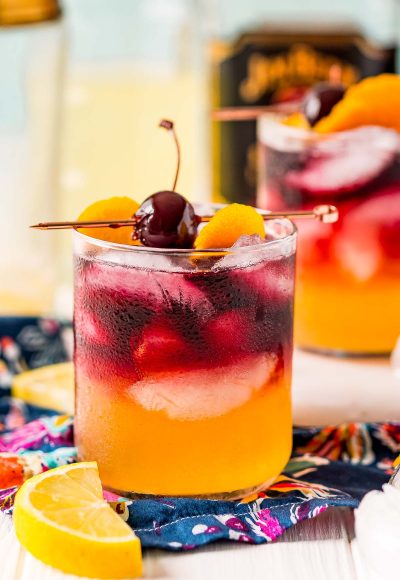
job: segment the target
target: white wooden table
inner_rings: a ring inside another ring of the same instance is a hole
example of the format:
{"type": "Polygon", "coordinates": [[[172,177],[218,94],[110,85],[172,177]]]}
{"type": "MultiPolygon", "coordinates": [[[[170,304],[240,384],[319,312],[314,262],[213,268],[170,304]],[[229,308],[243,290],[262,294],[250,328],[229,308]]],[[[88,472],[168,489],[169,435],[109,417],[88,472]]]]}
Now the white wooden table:
{"type": "MultiPolygon", "coordinates": [[[[243,545],[235,543],[217,543],[190,553],[170,553],[154,550],[146,551],[144,555],[144,577],[160,580],[175,578],[190,580],[200,579],[279,580],[381,580],[369,571],[365,561],[361,556],[354,533],[353,513],[348,509],[332,509],[312,520],[298,524],[288,531],[275,543],[256,546],[243,545]]],[[[378,360],[353,361],[332,359],[304,353],[296,353],[294,360],[293,402],[295,423],[304,425],[336,423],[344,421],[369,421],[391,419],[400,419],[400,380],[396,378],[387,361],[378,360]]],[[[21,548],[15,537],[10,518],[0,516],[0,580],[65,580],[75,578],[61,573],[43,565],[21,548]]]]}

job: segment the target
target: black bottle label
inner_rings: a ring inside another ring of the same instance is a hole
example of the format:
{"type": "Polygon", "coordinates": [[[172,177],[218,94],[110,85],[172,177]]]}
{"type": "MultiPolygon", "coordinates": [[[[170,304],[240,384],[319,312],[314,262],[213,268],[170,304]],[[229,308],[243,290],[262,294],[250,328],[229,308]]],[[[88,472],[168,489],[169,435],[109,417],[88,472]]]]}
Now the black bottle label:
{"type": "MultiPolygon", "coordinates": [[[[395,70],[395,48],[383,49],[372,44],[360,35],[346,33],[340,34],[326,33],[322,36],[311,34],[288,34],[263,32],[242,35],[234,44],[214,45],[212,85],[213,107],[248,107],[288,101],[301,97],[307,88],[315,83],[331,78],[333,72],[339,74],[342,84],[349,85],[362,78],[395,70]]],[[[229,121],[225,122],[214,122],[212,130],[213,152],[213,200],[254,204],[257,184],[256,149],[256,121],[229,121]]]]}

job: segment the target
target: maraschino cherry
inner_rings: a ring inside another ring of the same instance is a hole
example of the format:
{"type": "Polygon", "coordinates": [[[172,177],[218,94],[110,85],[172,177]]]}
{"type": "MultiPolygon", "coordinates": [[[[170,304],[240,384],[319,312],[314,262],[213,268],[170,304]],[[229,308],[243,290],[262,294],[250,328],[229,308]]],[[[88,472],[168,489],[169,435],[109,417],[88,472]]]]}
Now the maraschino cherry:
{"type": "Polygon", "coordinates": [[[159,125],[172,133],[177,149],[177,167],[172,190],[160,191],[151,195],[143,202],[134,216],[137,221],[131,239],[139,239],[142,244],[149,247],[187,249],[192,248],[196,237],[199,220],[195,213],[193,206],[181,195],[175,191],[180,167],[180,149],[179,144],[172,121],[162,120],[159,125]]]}
{"type": "Polygon", "coordinates": [[[302,106],[304,115],[311,126],[313,126],[321,119],[329,114],[334,106],[343,98],[345,91],[345,87],[338,83],[328,83],[326,82],[317,84],[310,89],[306,94],[302,106]]]}

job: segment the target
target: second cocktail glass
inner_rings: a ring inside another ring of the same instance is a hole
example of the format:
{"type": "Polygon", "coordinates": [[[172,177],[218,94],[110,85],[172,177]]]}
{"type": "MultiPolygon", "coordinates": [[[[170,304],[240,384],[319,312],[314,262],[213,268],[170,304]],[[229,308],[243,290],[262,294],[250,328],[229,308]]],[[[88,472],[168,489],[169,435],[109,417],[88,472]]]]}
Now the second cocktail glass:
{"type": "Polygon", "coordinates": [[[388,354],[394,347],[400,332],[400,166],[399,158],[400,136],[394,129],[376,126],[364,126],[346,131],[321,135],[314,131],[286,125],[283,121],[284,115],[267,115],[259,117],[259,171],[258,206],[272,210],[294,210],[309,209],[318,203],[334,204],[340,211],[340,221],[327,226],[315,221],[304,221],[299,224],[298,270],[296,296],[295,342],[302,347],[330,354],[370,355],[388,354]]]}
{"type": "Polygon", "coordinates": [[[125,496],[141,494],[198,496],[231,498],[243,496],[274,480],[285,466],[291,452],[292,430],[290,385],[291,375],[294,268],[296,237],[295,226],[288,220],[266,221],[267,240],[247,238],[226,251],[163,250],[104,242],[75,232],[75,306],[76,438],[80,459],[97,461],[104,486],[125,496]]]}

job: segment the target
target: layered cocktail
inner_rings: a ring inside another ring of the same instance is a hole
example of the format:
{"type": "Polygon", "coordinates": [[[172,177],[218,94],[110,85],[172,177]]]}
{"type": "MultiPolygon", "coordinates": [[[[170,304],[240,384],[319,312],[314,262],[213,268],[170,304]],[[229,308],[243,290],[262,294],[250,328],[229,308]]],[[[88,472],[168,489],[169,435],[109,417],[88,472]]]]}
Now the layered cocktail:
{"type": "Polygon", "coordinates": [[[384,354],[392,351],[400,331],[400,145],[398,113],[400,102],[400,78],[392,74],[370,79],[350,90],[323,119],[313,127],[308,126],[303,116],[263,116],[259,123],[260,157],[260,182],[258,192],[258,206],[272,210],[310,208],[317,203],[333,203],[339,208],[341,220],[329,226],[309,221],[299,223],[298,275],[296,296],[295,341],[302,347],[337,353],[364,354],[384,354]]]}
{"type": "Polygon", "coordinates": [[[290,379],[291,374],[294,264],[296,234],[289,220],[267,221],[265,240],[257,235],[240,237],[239,242],[227,250],[174,249],[121,245],[75,233],[75,302],[76,438],[80,459],[97,460],[104,485],[124,495],[149,494],[235,497],[275,479],[289,458],[291,447],[291,412],[290,379]]]}

